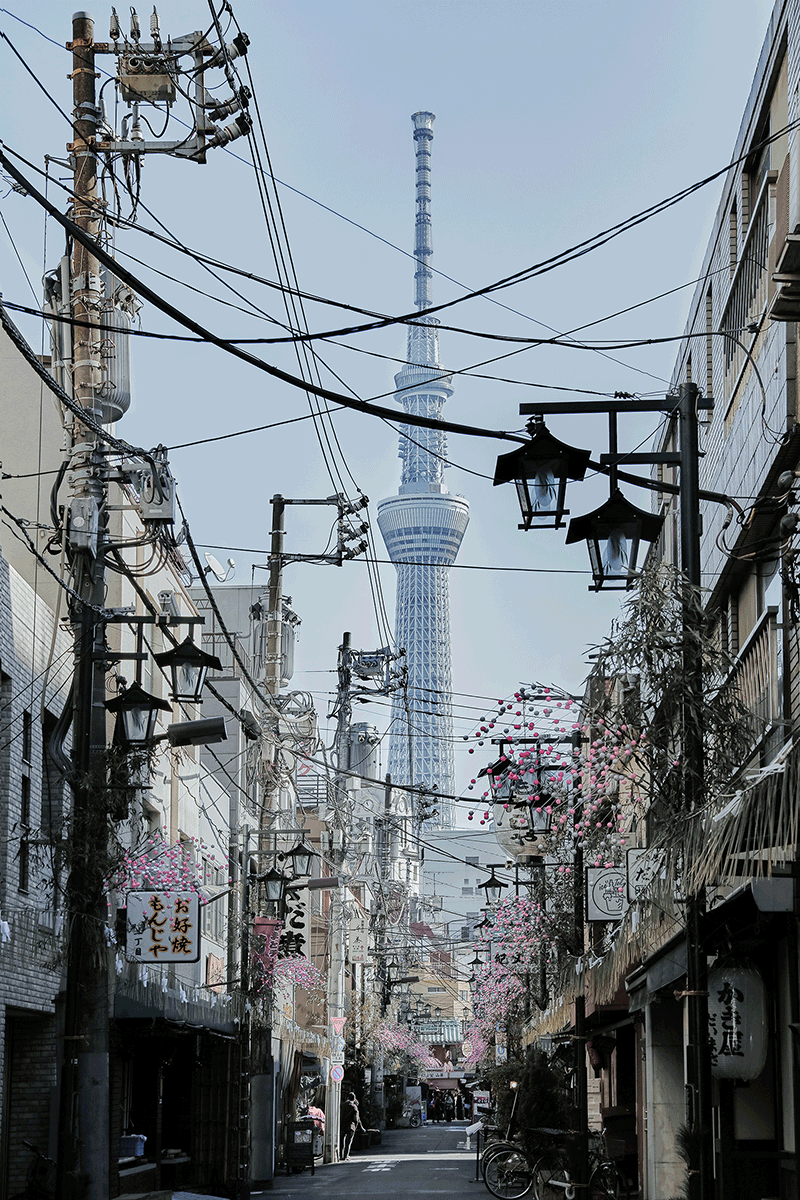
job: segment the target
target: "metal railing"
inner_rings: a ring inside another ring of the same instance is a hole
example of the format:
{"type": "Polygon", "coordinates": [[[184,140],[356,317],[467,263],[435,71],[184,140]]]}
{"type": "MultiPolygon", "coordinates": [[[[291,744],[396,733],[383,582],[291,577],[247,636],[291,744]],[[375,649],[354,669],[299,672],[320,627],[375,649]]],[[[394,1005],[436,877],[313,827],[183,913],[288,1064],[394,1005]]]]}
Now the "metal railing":
{"type": "Polygon", "coordinates": [[[731,339],[735,337],[741,340],[744,328],[760,316],[766,304],[769,278],[768,271],[769,225],[769,186],[765,179],[749,222],[720,323],[720,331],[733,335],[725,340],[725,369],[727,378],[732,370],[737,374],[744,362],[744,351],[731,339]]]}
{"type": "Polygon", "coordinates": [[[739,700],[752,716],[752,728],[753,746],[761,741],[781,719],[781,700],[779,688],[778,653],[778,606],[770,606],[761,615],[741,648],[735,663],[723,685],[723,689],[736,694],[739,700]]]}

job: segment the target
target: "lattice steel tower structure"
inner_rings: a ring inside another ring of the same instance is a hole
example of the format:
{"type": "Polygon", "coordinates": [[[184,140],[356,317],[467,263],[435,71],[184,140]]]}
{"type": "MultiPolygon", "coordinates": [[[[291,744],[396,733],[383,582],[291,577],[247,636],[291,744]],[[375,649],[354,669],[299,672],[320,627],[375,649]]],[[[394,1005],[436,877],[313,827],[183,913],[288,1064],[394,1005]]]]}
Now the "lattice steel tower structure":
{"type": "MultiPolygon", "coordinates": [[[[387,767],[394,781],[437,790],[443,797],[455,793],[453,742],[449,569],[456,557],[470,517],[467,499],[450,494],[443,480],[447,459],[446,434],[436,429],[402,425],[399,448],[403,471],[398,494],[378,503],[378,523],[390,557],[397,570],[395,643],[406,650],[408,688],[394,696],[387,767]]],[[[441,419],[445,402],[453,395],[452,378],[438,365],[438,319],[428,315],[408,329],[407,364],[395,377],[397,403],[407,412],[441,419]]],[[[431,265],[430,165],[434,115],[426,111],[413,114],[416,162],[415,307],[421,311],[431,306],[431,265]]],[[[438,803],[438,817],[424,823],[430,827],[453,827],[453,803],[444,799],[438,803]]]]}

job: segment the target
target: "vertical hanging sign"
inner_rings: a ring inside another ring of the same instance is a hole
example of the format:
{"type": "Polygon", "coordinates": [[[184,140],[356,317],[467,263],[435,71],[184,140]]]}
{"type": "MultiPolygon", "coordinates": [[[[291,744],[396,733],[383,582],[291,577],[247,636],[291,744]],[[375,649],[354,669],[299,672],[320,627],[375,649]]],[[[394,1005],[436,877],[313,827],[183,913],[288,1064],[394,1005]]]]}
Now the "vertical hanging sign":
{"type": "Polygon", "coordinates": [[[299,957],[308,958],[309,947],[308,942],[308,905],[309,893],[307,887],[294,885],[288,888],[286,894],[287,913],[284,921],[280,948],[282,957],[299,957]]]}
{"type": "Polygon", "coordinates": [[[351,963],[364,963],[368,962],[369,940],[369,921],[361,916],[350,921],[349,928],[349,947],[348,956],[351,963]]]}

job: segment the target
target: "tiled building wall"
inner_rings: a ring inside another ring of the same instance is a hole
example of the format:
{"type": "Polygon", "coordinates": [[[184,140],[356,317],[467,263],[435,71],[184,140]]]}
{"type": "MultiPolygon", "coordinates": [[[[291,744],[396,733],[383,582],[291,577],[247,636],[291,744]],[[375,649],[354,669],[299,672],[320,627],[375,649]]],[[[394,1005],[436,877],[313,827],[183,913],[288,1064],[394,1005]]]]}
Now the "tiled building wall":
{"type": "MultiPolygon", "coordinates": [[[[60,987],[58,922],[53,909],[53,848],[39,844],[49,831],[42,828],[43,741],[42,732],[43,693],[45,710],[56,715],[65,703],[71,666],[71,645],[67,634],[60,630],[53,645],[53,615],[24,581],[0,556],[0,912],[7,925],[0,934],[0,1073],[3,1081],[0,1103],[3,1157],[0,1173],[7,1195],[22,1187],[31,1157],[22,1140],[28,1139],[47,1151],[50,1147],[53,1092],[56,1081],[55,1001],[60,987]]],[[[63,801],[51,776],[45,816],[63,801]]]]}

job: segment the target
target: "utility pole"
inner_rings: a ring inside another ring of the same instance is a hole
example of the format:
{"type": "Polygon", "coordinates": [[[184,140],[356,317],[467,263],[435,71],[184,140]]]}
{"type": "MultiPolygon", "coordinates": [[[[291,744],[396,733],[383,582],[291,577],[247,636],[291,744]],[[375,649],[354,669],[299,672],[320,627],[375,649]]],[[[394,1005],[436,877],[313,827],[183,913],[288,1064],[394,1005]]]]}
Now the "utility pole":
{"type": "MultiPolygon", "coordinates": [[[[586,1009],[585,982],[582,982],[574,1001],[575,1094],[575,1100],[577,1112],[577,1132],[576,1185],[579,1190],[585,1189],[588,1181],[588,1091],[586,1049],[586,1009]]],[[[582,960],[585,946],[584,913],[584,857],[582,844],[576,837],[573,855],[573,870],[574,932],[576,940],[576,954],[582,960]]],[[[581,731],[577,729],[572,736],[574,764],[581,769],[581,785],[579,797],[575,803],[575,813],[582,816],[584,807],[582,769],[580,754],[582,738],[581,731]]]]}
{"type": "MultiPolygon", "coordinates": [[[[108,969],[104,933],[106,915],[102,873],[108,834],[105,813],[99,802],[106,740],[104,627],[99,617],[105,601],[105,462],[95,434],[76,417],[73,428],[70,474],[72,486],[69,534],[73,588],[81,599],[71,601],[70,614],[75,646],[75,675],[73,695],[73,822],[70,867],[66,889],[67,923],[63,1050],[59,1113],[57,1200],[66,1200],[79,1181],[84,1182],[87,1200],[107,1200],[109,1189],[109,1094],[108,969]]],[[[95,240],[99,232],[95,146],[97,121],[94,25],[90,15],[81,11],[72,18],[73,156],[74,222],[95,240]]],[[[84,325],[76,326],[73,381],[75,400],[93,417],[97,418],[102,369],[97,325],[102,299],[98,260],[78,242],[74,243],[71,276],[74,319],[84,325]]]]}
{"type": "MultiPolygon", "coordinates": [[[[616,417],[618,413],[652,411],[670,415],[676,411],[675,395],[653,400],[619,398],[601,401],[521,404],[520,415],[533,415],[604,412],[610,417],[610,451],[600,457],[601,464],[608,467],[613,488],[618,463],[624,459],[626,464],[667,464],[680,467],[679,487],[681,568],[686,581],[682,604],[682,660],[684,679],[681,700],[681,728],[683,759],[683,805],[686,815],[695,814],[704,802],[703,659],[697,651],[698,616],[695,598],[690,593],[701,587],[698,410],[713,408],[713,398],[701,397],[697,385],[686,381],[678,387],[679,451],[618,453],[616,442],[616,417]]],[[[686,947],[687,951],[686,992],[686,1123],[692,1135],[697,1157],[688,1176],[690,1200],[710,1200],[714,1195],[711,1060],[708,1026],[708,969],[702,930],[707,902],[703,888],[686,896],[686,947]]],[[[717,493],[703,493],[703,499],[721,502],[717,493]]]]}
{"type": "MultiPolygon", "coordinates": [[[[348,831],[347,783],[350,764],[350,728],[352,711],[351,688],[351,633],[344,631],[338,662],[337,724],[335,738],[337,762],[334,789],[334,815],[330,854],[340,876],[340,887],[331,892],[329,912],[330,952],[327,1000],[329,1028],[332,1017],[341,1018],[345,1017],[345,986],[346,912],[344,899],[345,883],[341,870],[347,850],[345,839],[348,831]]],[[[338,1162],[340,1132],[341,1083],[329,1078],[326,1097],[326,1138],[328,1142],[328,1162],[338,1162]]]]}
{"type": "MultiPolygon", "coordinates": [[[[708,965],[702,934],[702,923],[706,907],[705,888],[687,896],[687,997],[689,1077],[687,1091],[688,1104],[687,1121],[696,1136],[698,1151],[697,1171],[690,1177],[690,1196],[695,1200],[709,1200],[714,1195],[711,1078],[711,1056],[708,1019],[708,965]]],[[[686,811],[694,815],[704,802],[703,689],[703,658],[697,651],[696,610],[691,596],[684,597],[682,610],[684,689],[682,697],[683,746],[686,760],[684,779],[686,811]]],[[[690,588],[699,590],[701,584],[699,458],[697,419],[698,387],[692,383],[682,383],[679,390],[681,564],[690,588]]]]}

